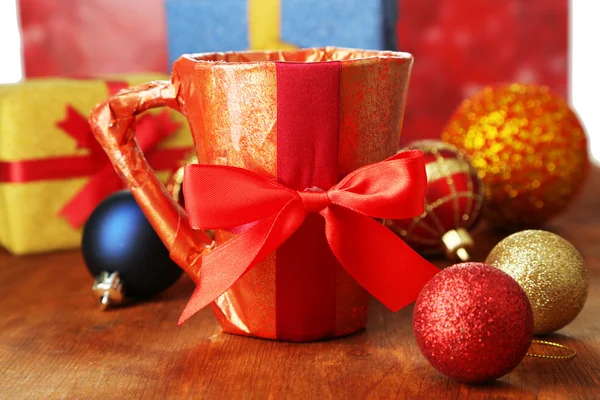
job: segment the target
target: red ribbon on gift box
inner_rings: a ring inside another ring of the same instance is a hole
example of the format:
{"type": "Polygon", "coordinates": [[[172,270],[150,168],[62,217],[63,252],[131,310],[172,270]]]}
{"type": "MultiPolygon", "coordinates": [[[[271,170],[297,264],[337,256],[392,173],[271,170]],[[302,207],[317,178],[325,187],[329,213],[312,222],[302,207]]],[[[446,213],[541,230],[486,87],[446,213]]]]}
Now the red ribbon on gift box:
{"type": "MultiPolygon", "coordinates": [[[[71,105],[67,105],[65,118],[57,124],[64,132],[76,140],[78,149],[85,149],[89,151],[89,155],[51,157],[47,158],[8,162],[0,162],[0,182],[21,183],[46,180],[78,178],[91,175],[90,179],[78,193],[66,203],[59,213],[75,228],[81,226],[100,202],[110,194],[126,187],[115,172],[108,158],[102,148],[95,139],[86,117],[81,114],[71,105]]],[[[146,153],[150,163],[156,170],[173,169],[178,167],[180,161],[190,152],[190,148],[154,149],[161,141],[172,135],[180,128],[180,124],[171,120],[167,110],[157,115],[145,114],[136,121],[137,138],[140,148],[146,153]]],[[[127,87],[127,83],[108,81],[107,86],[111,95],[127,87]]]]}

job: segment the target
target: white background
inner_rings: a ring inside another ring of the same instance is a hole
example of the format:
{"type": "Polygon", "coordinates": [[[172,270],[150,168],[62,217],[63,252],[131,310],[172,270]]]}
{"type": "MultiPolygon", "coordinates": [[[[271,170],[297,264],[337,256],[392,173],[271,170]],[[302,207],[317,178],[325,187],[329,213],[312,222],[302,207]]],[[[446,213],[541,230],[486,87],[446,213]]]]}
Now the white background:
{"type": "MultiPolygon", "coordinates": [[[[590,140],[590,149],[592,156],[595,160],[600,161],[600,50],[600,24],[598,20],[600,13],[600,0],[571,0],[571,57],[570,80],[571,90],[570,99],[586,127],[590,140]]],[[[0,0],[0,83],[10,83],[19,81],[22,77],[19,35],[17,21],[16,0],[0,0]]]]}

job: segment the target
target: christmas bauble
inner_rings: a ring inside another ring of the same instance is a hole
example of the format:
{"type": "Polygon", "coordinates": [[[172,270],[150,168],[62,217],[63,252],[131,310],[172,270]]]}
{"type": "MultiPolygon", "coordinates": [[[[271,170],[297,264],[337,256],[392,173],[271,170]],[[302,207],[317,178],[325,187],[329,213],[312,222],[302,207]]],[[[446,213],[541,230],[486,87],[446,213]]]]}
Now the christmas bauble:
{"type": "MultiPolygon", "coordinates": [[[[184,160],[182,164],[168,180],[166,186],[167,190],[174,200],[178,202],[181,206],[181,207],[185,208],[185,201],[183,192],[182,188],[184,175],[184,170],[186,165],[190,164],[194,164],[198,163],[198,159],[196,155],[192,153],[187,157],[184,160]]],[[[213,240],[215,234],[213,230],[207,230],[205,231],[213,240]]]]}
{"type": "Polygon", "coordinates": [[[482,263],[463,263],[448,268],[440,272],[426,284],[418,297],[414,310],[413,326],[417,343],[425,358],[440,372],[450,377],[463,382],[483,382],[496,379],[511,371],[524,357],[531,343],[533,332],[533,320],[532,311],[526,295],[515,280],[498,269],[482,263]]]}
{"type": "Polygon", "coordinates": [[[405,220],[386,221],[386,225],[402,238],[409,245],[422,254],[445,252],[451,258],[459,258],[464,261],[469,259],[468,250],[473,246],[473,242],[468,232],[477,220],[483,199],[483,187],[477,174],[464,154],[455,147],[438,140],[424,140],[411,143],[407,148],[423,150],[427,177],[427,189],[425,199],[425,211],[421,216],[405,220]]]}
{"type": "Polygon", "coordinates": [[[185,207],[185,203],[182,189],[184,174],[184,169],[187,164],[193,164],[198,163],[198,157],[193,153],[192,153],[185,158],[181,165],[169,179],[166,185],[167,191],[171,194],[172,198],[176,200],[182,207],[185,207]]]}
{"type": "Polygon", "coordinates": [[[506,238],[496,245],[487,258],[486,262],[498,268],[512,276],[521,286],[528,296],[533,310],[535,325],[534,331],[537,335],[552,332],[563,327],[573,320],[582,309],[586,300],[588,291],[588,277],[584,261],[581,255],[569,242],[557,235],[549,232],[536,230],[529,230],[516,233],[506,238]]]}
{"type": "Polygon", "coordinates": [[[545,86],[512,84],[501,86],[487,87],[462,103],[452,116],[442,135],[444,140],[466,151],[485,185],[486,205],[484,215],[494,226],[510,230],[539,226],[566,208],[579,190],[585,177],[588,164],[587,140],[582,126],[576,115],[563,98],[553,93],[545,86]]]}
{"type": "Polygon", "coordinates": [[[90,216],[83,229],[82,246],[82,254],[88,269],[93,276],[98,276],[105,272],[110,273],[117,272],[123,285],[126,296],[133,298],[144,298],[152,296],[168,288],[179,278],[183,271],[170,259],[169,252],[153,229],[132,195],[127,191],[120,191],[110,196],[100,203],[90,216]]]}

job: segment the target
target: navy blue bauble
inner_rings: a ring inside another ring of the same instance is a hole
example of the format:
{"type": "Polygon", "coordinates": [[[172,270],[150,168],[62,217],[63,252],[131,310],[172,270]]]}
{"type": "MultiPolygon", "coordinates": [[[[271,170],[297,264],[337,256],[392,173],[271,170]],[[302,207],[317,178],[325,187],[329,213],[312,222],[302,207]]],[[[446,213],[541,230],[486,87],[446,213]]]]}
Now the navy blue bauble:
{"type": "Polygon", "coordinates": [[[132,195],[129,191],[120,191],[106,198],[94,211],[86,223],[83,231],[82,246],[83,257],[88,269],[93,276],[97,276],[104,271],[111,273],[118,272],[123,285],[126,296],[133,298],[146,298],[155,295],[171,286],[181,275],[183,271],[170,259],[168,251],[148,221],[132,195]]]}

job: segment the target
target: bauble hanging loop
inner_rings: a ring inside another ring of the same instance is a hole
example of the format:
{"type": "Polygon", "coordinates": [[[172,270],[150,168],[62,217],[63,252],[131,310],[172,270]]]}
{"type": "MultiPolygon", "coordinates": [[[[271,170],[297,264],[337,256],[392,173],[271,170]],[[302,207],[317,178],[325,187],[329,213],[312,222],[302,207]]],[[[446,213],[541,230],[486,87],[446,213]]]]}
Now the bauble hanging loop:
{"type": "Polygon", "coordinates": [[[93,285],[92,290],[96,298],[99,299],[99,305],[101,310],[104,311],[110,307],[122,303],[124,299],[124,294],[123,285],[120,279],[118,272],[113,272],[111,273],[104,271],[97,276],[93,285]]]}

